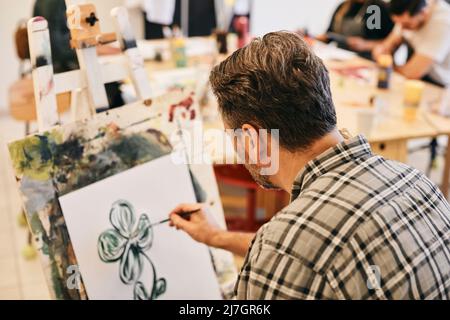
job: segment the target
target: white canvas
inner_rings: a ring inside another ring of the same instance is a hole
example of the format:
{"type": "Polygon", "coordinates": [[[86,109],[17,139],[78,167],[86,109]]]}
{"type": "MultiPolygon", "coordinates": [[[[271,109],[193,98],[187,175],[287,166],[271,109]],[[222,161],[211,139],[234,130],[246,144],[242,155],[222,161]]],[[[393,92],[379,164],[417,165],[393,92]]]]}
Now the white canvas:
{"type": "MultiPolygon", "coordinates": [[[[168,212],[181,203],[195,203],[195,196],[188,170],[185,165],[174,165],[170,156],[166,156],[106,179],[61,197],[59,199],[89,299],[133,299],[133,285],[124,284],[119,277],[120,262],[106,263],[100,259],[97,247],[100,235],[107,230],[113,229],[109,217],[112,204],[118,200],[125,200],[132,204],[135,210],[136,222],[144,212],[152,223],[168,218],[168,212]]],[[[166,292],[157,299],[221,299],[220,290],[209,252],[207,247],[192,240],[183,232],[170,228],[167,223],[153,227],[153,243],[145,253],[153,263],[158,278],[164,278],[167,282],[166,292]]],[[[149,289],[152,275],[150,265],[145,261],[141,280],[149,289]]]]}

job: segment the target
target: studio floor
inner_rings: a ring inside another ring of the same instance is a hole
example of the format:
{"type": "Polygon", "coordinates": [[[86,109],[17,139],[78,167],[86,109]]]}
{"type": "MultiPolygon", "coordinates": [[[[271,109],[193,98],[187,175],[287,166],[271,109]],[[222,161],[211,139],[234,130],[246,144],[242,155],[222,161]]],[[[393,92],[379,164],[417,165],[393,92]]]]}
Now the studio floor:
{"type": "MultiPolygon", "coordinates": [[[[22,137],[24,133],[24,125],[11,119],[5,114],[0,114],[0,300],[18,300],[22,299],[31,300],[41,300],[50,299],[43,273],[41,268],[39,259],[27,260],[23,257],[22,252],[27,242],[27,230],[18,224],[18,217],[21,210],[21,202],[10,165],[6,147],[6,143],[15,139],[22,137]]],[[[428,151],[420,151],[414,153],[409,156],[409,164],[414,166],[420,170],[425,171],[428,163],[428,151]]],[[[439,158],[437,168],[432,171],[431,178],[434,182],[439,183],[443,168],[443,159],[439,158]]],[[[426,143],[428,139],[422,140],[411,141],[411,147],[426,143]]],[[[439,141],[444,145],[445,141],[439,141]]],[[[243,261],[236,261],[239,264],[243,261]]]]}
{"type": "Polygon", "coordinates": [[[21,227],[18,222],[18,217],[21,210],[21,201],[16,187],[16,183],[11,169],[6,147],[7,142],[23,136],[24,132],[24,125],[9,118],[4,114],[0,116],[0,300],[5,299],[12,299],[41,300],[50,298],[40,263],[39,259],[28,261],[23,258],[22,251],[27,243],[27,232],[25,228],[21,227]]]}

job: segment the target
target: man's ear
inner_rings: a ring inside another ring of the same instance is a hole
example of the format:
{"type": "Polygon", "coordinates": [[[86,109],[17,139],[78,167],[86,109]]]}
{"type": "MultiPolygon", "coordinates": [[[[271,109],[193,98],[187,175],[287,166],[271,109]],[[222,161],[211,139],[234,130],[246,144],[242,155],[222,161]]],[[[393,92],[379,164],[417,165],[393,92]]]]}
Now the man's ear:
{"type": "Polygon", "coordinates": [[[241,128],[243,135],[244,143],[246,158],[246,162],[249,164],[259,164],[259,133],[257,129],[253,126],[249,124],[244,124],[241,128]]]}

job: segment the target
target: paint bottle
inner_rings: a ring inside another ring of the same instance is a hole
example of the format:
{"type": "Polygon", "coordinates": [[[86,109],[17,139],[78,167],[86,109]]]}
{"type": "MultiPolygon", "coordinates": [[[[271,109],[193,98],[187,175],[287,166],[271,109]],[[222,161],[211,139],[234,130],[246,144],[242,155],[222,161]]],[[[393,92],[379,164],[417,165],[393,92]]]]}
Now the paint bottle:
{"type": "Polygon", "coordinates": [[[174,35],[171,42],[172,56],[173,59],[177,68],[182,68],[187,67],[187,62],[186,43],[185,39],[182,35],[180,30],[175,28],[174,29],[174,35]]]}
{"type": "Polygon", "coordinates": [[[388,54],[385,54],[380,56],[377,60],[378,66],[378,83],[377,87],[380,89],[389,89],[390,85],[390,82],[393,70],[393,60],[392,56],[388,54]]]}

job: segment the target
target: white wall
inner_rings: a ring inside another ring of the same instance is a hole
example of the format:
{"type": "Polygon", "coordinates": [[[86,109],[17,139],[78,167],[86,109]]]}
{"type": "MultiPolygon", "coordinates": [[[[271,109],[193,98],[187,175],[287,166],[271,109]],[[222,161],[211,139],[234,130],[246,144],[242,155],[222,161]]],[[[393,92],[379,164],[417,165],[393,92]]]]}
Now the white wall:
{"type": "MultiPolygon", "coordinates": [[[[15,51],[15,45],[13,39],[14,34],[17,24],[20,19],[28,19],[31,17],[34,0],[13,0],[15,1],[0,0],[0,88],[0,112],[8,109],[7,94],[8,86],[18,78],[18,60],[15,51]]],[[[96,4],[98,13],[100,17],[103,32],[109,32],[113,31],[113,25],[109,15],[110,10],[115,6],[122,5],[123,0],[92,0],[88,2],[96,4]]],[[[133,19],[135,23],[137,19],[133,19]]]]}
{"type": "Polygon", "coordinates": [[[324,32],[327,28],[333,12],[339,3],[344,0],[254,0],[251,25],[252,27],[251,33],[256,36],[261,36],[271,31],[288,30],[294,30],[307,27],[311,34],[318,34],[324,32]]]}
{"type": "Polygon", "coordinates": [[[11,82],[18,78],[18,62],[16,57],[14,41],[13,37],[17,24],[20,19],[27,19],[31,13],[32,4],[33,0],[16,0],[14,1],[0,1],[0,51],[0,111],[6,110],[7,106],[7,89],[11,82]]]}
{"type": "MultiPolygon", "coordinates": [[[[252,35],[262,35],[268,32],[282,29],[289,30],[307,27],[314,34],[323,32],[328,25],[332,12],[341,0],[254,0],[254,6],[252,16],[252,35]]],[[[19,20],[30,18],[34,0],[16,0],[12,1],[0,0],[0,111],[7,110],[7,91],[10,84],[18,78],[18,65],[13,38],[14,31],[19,20]]],[[[127,2],[127,0],[90,0],[96,4],[101,21],[103,32],[109,32],[113,30],[112,22],[109,17],[109,13],[112,8],[127,2]]],[[[131,21],[135,28],[138,37],[142,35],[142,17],[137,9],[131,11],[131,21]]]]}

